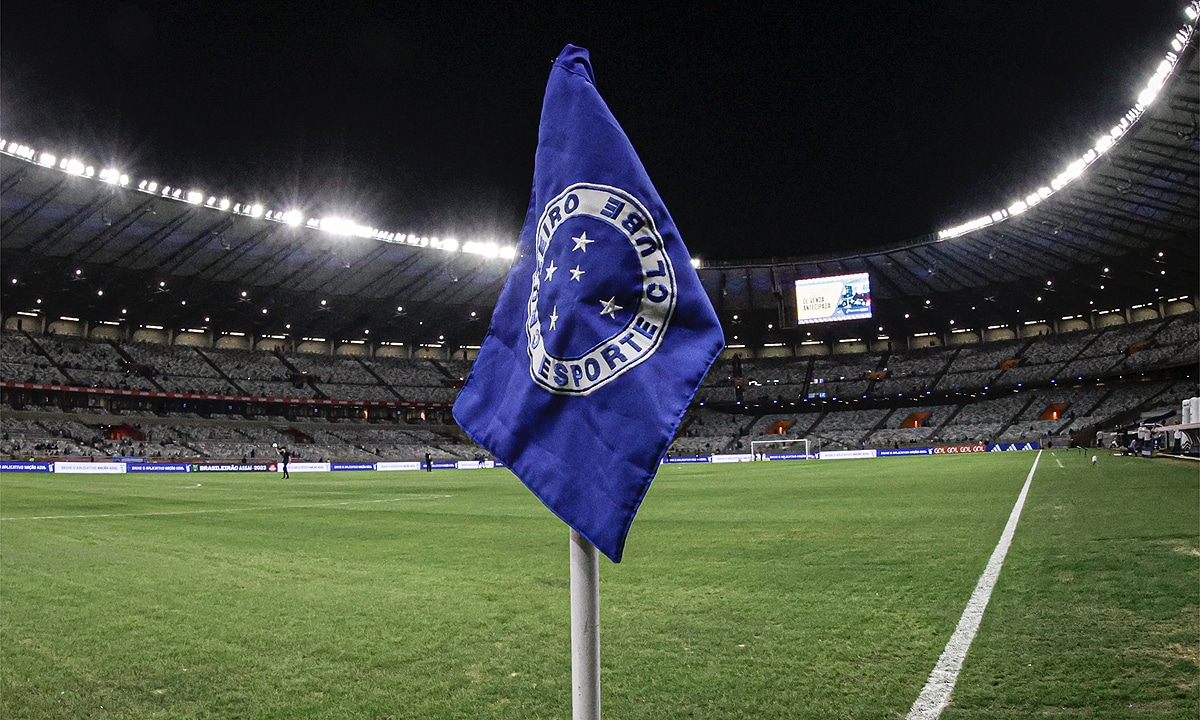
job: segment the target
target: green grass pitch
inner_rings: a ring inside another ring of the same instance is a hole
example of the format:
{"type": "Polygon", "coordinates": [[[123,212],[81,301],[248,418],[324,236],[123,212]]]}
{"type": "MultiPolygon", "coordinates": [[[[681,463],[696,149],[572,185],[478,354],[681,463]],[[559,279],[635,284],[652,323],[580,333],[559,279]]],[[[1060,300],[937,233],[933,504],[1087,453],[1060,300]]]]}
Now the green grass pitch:
{"type": "MultiPolygon", "coordinates": [[[[2,718],[391,718],[570,718],[568,530],[505,470],[421,473],[221,474],[87,476],[4,474],[0,487],[0,712],[2,718]]],[[[922,689],[988,561],[1036,454],[997,453],[977,456],[666,467],[659,473],[634,523],[621,565],[601,560],[602,705],[605,717],[654,720],[677,718],[903,718],[922,689]]],[[[1200,474],[1195,464],[1102,455],[1094,468],[1087,454],[1044,451],[1010,552],[944,718],[1197,718],[1200,714],[1200,474]]]]}

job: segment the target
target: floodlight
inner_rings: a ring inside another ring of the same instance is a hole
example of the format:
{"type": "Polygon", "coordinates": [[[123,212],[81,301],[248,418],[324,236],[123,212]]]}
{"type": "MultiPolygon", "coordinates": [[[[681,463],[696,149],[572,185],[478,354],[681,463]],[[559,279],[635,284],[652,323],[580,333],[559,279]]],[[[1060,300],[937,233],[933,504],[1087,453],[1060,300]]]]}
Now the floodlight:
{"type": "Polygon", "coordinates": [[[329,217],[316,220],[317,225],[320,229],[335,235],[349,235],[354,233],[355,227],[354,222],[343,218],[329,217]]]}
{"type": "Polygon", "coordinates": [[[494,258],[498,256],[500,249],[495,243],[490,242],[468,241],[463,245],[462,250],[465,253],[476,254],[494,258]]]}

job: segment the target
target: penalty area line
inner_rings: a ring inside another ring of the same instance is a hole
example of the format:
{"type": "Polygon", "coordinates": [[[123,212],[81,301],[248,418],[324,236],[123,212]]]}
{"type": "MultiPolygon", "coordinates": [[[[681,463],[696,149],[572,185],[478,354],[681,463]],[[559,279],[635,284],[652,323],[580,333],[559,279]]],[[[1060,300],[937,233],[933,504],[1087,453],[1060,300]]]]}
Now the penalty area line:
{"type": "Polygon", "coordinates": [[[922,691],[907,716],[905,720],[936,720],[948,704],[967,653],[979,627],[1013,538],[1042,451],[1039,450],[1000,538],[953,633],[922,691]]]}
{"type": "Polygon", "coordinates": [[[146,517],[209,514],[247,512],[273,510],[337,507],[342,506],[399,502],[410,500],[450,499],[451,495],[441,494],[424,494],[422,495],[411,495],[385,499],[278,505],[255,506],[240,508],[227,508],[131,513],[107,513],[18,517],[1,517],[0,521],[21,521],[44,520],[118,518],[125,517],[146,517]]]}

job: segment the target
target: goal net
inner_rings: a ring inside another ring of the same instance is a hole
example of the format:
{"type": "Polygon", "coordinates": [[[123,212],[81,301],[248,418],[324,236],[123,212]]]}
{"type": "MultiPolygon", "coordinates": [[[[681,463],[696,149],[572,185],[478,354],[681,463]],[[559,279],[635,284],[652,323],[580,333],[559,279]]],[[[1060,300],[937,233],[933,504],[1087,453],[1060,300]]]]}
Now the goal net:
{"type": "Polygon", "coordinates": [[[787,455],[791,456],[810,455],[814,452],[819,452],[819,443],[808,438],[794,438],[790,439],[766,440],[753,440],[750,444],[754,460],[767,460],[769,456],[787,455]]]}

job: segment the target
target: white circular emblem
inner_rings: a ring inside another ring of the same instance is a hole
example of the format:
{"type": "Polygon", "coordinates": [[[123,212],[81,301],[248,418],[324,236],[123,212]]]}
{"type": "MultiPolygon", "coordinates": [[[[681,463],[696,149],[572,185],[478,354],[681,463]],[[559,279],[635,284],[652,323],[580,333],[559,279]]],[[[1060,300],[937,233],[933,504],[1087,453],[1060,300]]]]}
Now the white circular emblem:
{"type": "Polygon", "coordinates": [[[556,394],[587,395],[645,361],[659,348],[675,309],[677,289],[674,272],[662,239],[648,210],[631,194],[615,187],[581,183],[568,187],[544,207],[535,232],[536,262],[528,305],[526,328],[530,375],[537,385],[556,394]]]}

